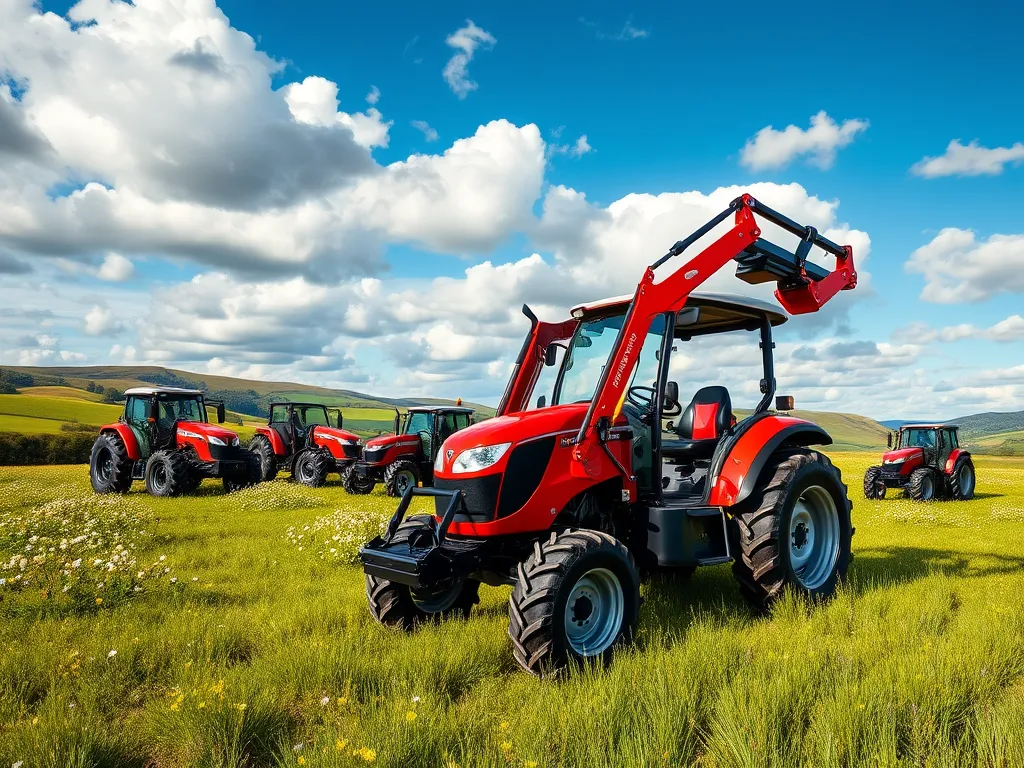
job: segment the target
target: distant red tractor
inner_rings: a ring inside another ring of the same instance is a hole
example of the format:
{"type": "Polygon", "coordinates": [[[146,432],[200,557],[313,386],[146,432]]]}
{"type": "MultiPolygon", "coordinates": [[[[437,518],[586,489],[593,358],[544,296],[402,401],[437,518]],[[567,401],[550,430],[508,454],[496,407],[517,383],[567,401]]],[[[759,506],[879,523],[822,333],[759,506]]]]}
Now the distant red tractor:
{"type": "Polygon", "coordinates": [[[903,489],[912,500],[923,501],[944,498],[956,500],[968,500],[974,497],[976,482],[975,468],[970,454],[959,447],[957,426],[947,424],[910,424],[900,427],[894,446],[893,435],[889,435],[889,450],[884,454],[881,466],[872,466],[866,471],[863,483],[865,498],[877,500],[885,498],[887,489],[903,489]]]}
{"type": "Polygon", "coordinates": [[[259,457],[262,481],[273,480],[280,470],[288,471],[296,481],[311,487],[319,487],[324,484],[329,473],[334,472],[341,474],[359,458],[362,442],[357,435],[342,429],[343,418],[339,409],[326,409],[324,404],[280,402],[271,404],[268,424],[258,428],[248,447],[259,457]],[[333,423],[329,415],[332,411],[336,414],[333,423]]]}
{"type": "Polygon", "coordinates": [[[230,492],[259,482],[259,461],[255,455],[240,446],[238,436],[233,432],[209,423],[207,406],[215,406],[218,423],[224,421],[224,404],[205,401],[202,391],[169,387],[140,387],[126,390],[125,412],[117,423],[103,426],[91,452],[90,476],[93,489],[98,493],[126,493],[134,480],[145,480],[146,491],[156,496],[175,496],[194,491],[204,478],[221,478],[226,491],[230,492]]]}
{"type": "Polygon", "coordinates": [[[458,406],[418,406],[409,408],[400,425],[400,417],[396,410],[395,434],[368,439],[363,449],[361,461],[354,464],[342,476],[344,487],[350,494],[369,494],[377,483],[383,483],[389,496],[402,496],[411,487],[432,485],[434,465],[438,458],[441,446],[449,436],[469,426],[474,409],[458,406]]]}

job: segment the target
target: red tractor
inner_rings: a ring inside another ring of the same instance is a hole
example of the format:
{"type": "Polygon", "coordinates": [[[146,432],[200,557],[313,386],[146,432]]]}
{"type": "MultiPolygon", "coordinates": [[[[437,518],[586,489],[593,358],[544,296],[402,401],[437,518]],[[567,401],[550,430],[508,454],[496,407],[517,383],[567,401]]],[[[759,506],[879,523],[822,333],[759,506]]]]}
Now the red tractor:
{"type": "MultiPolygon", "coordinates": [[[[829,597],[845,575],[851,558],[851,504],[839,470],[812,446],[831,444],[831,437],[815,424],[768,410],[775,393],[772,328],[788,318],[777,306],[746,298],[693,294],[694,289],[734,259],[738,277],[750,283],[777,282],[776,298],[793,315],[812,312],[857,282],[852,247],[841,246],[745,195],[647,269],[634,295],[574,307],[568,320],[542,323],[524,306],[532,324],[494,418],[450,436],[434,465],[434,488],[408,487],[385,532],[360,548],[371,614],[381,623],[407,630],[428,619],[468,615],[481,583],[512,585],[509,632],[516,660],[527,671],[542,675],[573,662],[606,659],[634,634],[638,620],[641,576],[659,570],[689,573],[696,567],[730,562],[741,593],[754,607],[765,608],[788,587],[811,597],[829,597]],[[761,399],[752,416],[733,424],[731,397],[724,387],[703,387],[683,407],[677,384],[668,378],[676,346],[702,336],[737,331],[758,334],[762,355],[761,399]],[[731,218],[730,229],[687,262],[655,281],[655,270],[731,218]],[[793,253],[763,239],[755,214],[802,239],[793,253]],[[563,349],[553,390],[532,407],[531,396],[543,365],[556,365],[563,349]],[[404,517],[416,495],[434,497],[434,514],[404,517]],[[813,245],[836,256],[834,272],[806,260],[813,245]],[[663,435],[662,419],[674,418],[663,435]]],[[[779,397],[776,408],[792,409],[792,398],[779,397]]]]}
{"type": "Polygon", "coordinates": [[[969,501],[974,496],[976,481],[975,469],[970,453],[960,448],[957,427],[949,424],[909,424],[901,427],[894,442],[892,432],[888,439],[889,450],[883,456],[882,465],[869,467],[864,476],[863,487],[866,498],[876,500],[884,499],[888,488],[901,489],[914,501],[929,501],[940,498],[969,501]]]}
{"type": "Polygon", "coordinates": [[[271,481],[282,468],[289,472],[296,481],[311,487],[319,487],[324,484],[329,473],[336,472],[343,475],[346,469],[359,458],[362,441],[357,435],[342,429],[343,419],[339,409],[328,409],[323,404],[280,402],[271,404],[268,425],[259,427],[248,448],[259,457],[262,481],[271,481]],[[334,412],[334,422],[329,416],[334,412]]]}
{"type": "Polygon", "coordinates": [[[377,483],[383,482],[389,496],[403,496],[410,487],[432,484],[434,466],[441,446],[449,436],[469,426],[474,409],[457,406],[417,406],[409,408],[403,417],[396,411],[394,434],[381,436],[368,440],[363,449],[361,461],[351,466],[342,476],[345,490],[353,494],[369,494],[377,483]]]}
{"type": "Polygon", "coordinates": [[[126,402],[123,416],[117,423],[103,426],[91,452],[90,476],[93,489],[98,493],[126,493],[134,480],[145,480],[146,491],[156,496],[174,496],[194,491],[203,478],[222,478],[225,490],[230,492],[259,482],[259,460],[254,454],[240,446],[238,436],[233,432],[209,423],[207,406],[215,406],[218,424],[224,421],[224,403],[205,402],[202,391],[168,387],[140,387],[125,390],[126,402]]]}

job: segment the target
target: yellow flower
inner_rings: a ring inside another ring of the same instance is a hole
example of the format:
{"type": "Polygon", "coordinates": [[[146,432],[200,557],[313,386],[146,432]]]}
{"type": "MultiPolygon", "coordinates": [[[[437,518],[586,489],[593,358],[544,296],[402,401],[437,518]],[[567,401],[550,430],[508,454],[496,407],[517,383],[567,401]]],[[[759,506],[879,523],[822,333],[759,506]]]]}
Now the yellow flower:
{"type": "Polygon", "coordinates": [[[509,724],[507,721],[502,721],[499,725],[500,730],[505,730],[508,728],[509,724]]]}
{"type": "Polygon", "coordinates": [[[417,715],[414,711],[408,711],[406,714],[406,719],[408,722],[412,722],[416,719],[417,715]]]}
{"type": "Polygon", "coordinates": [[[503,741],[500,745],[502,750],[507,753],[511,751],[513,746],[511,741],[503,741]]]}
{"type": "Polygon", "coordinates": [[[248,706],[244,703],[239,703],[235,705],[237,706],[236,707],[240,712],[245,710],[248,706]]]}
{"type": "Polygon", "coordinates": [[[527,760],[524,765],[525,765],[525,768],[537,768],[537,761],[527,760]]]}
{"type": "Polygon", "coordinates": [[[306,761],[304,757],[300,755],[297,760],[298,765],[305,765],[306,761]]]}
{"type": "Polygon", "coordinates": [[[353,752],[353,756],[361,757],[365,762],[369,763],[374,762],[376,758],[376,751],[365,746],[353,752]]]}
{"type": "Polygon", "coordinates": [[[38,724],[39,720],[38,716],[37,716],[33,718],[32,723],[33,726],[38,724]]]}
{"type": "Polygon", "coordinates": [[[339,697],[337,700],[338,706],[343,707],[347,705],[348,701],[346,697],[339,697]]]}
{"type": "Polygon", "coordinates": [[[95,601],[96,605],[101,605],[103,601],[103,598],[101,597],[97,597],[95,601]]]}
{"type": "Polygon", "coordinates": [[[335,744],[336,750],[340,752],[344,750],[347,744],[347,740],[338,739],[335,744]]]}
{"type": "Polygon", "coordinates": [[[205,702],[199,702],[198,707],[200,709],[206,708],[204,707],[206,706],[205,702]]]}

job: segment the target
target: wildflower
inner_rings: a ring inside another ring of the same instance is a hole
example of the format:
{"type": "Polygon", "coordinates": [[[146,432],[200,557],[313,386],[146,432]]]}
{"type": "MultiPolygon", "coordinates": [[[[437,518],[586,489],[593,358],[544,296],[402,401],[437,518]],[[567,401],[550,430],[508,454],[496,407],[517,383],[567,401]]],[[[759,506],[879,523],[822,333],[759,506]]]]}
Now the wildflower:
{"type": "Polygon", "coordinates": [[[22,768],[23,764],[23,761],[19,760],[12,764],[11,768],[22,768]]]}
{"type": "Polygon", "coordinates": [[[416,719],[417,715],[416,712],[412,711],[408,711],[406,714],[406,719],[408,722],[412,722],[416,719]]]}
{"type": "Polygon", "coordinates": [[[347,740],[337,739],[335,745],[336,751],[340,752],[344,750],[347,745],[347,740]]]}
{"type": "MultiPolygon", "coordinates": [[[[525,768],[537,768],[538,762],[531,760],[527,760],[524,764],[525,768]]],[[[665,756],[667,760],[668,754],[666,751],[665,756]]]]}
{"type": "Polygon", "coordinates": [[[38,716],[37,716],[33,718],[32,723],[33,726],[38,724],[39,720],[38,716]]]}
{"type": "Polygon", "coordinates": [[[511,752],[513,746],[511,741],[502,741],[500,744],[501,749],[506,753],[511,752]]]}
{"type": "Polygon", "coordinates": [[[325,696],[321,698],[319,703],[321,707],[325,707],[329,705],[330,701],[330,697],[329,696],[325,696]]]}
{"type": "Polygon", "coordinates": [[[178,580],[177,577],[173,577],[170,579],[170,583],[172,584],[176,584],[178,580]]]}
{"type": "Polygon", "coordinates": [[[103,602],[103,598],[101,597],[97,597],[95,600],[96,605],[101,605],[103,602]]]}
{"type": "Polygon", "coordinates": [[[304,756],[300,755],[297,760],[298,765],[305,765],[306,763],[304,756]]]}
{"type": "Polygon", "coordinates": [[[117,653],[116,649],[112,649],[107,653],[107,658],[112,658],[117,655],[117,653]]]}
{"type": "Polygon", "coordinates": [[[240,703],[236,704],[236,709],[241,712],[245,712],[244,711],[247,707],[248,706],[244,703],[240,703]]]}
{"type": "Polygon", "coordinates": [[[340,697],[337,699],[337,703],[339,707],[343,707],[346,706],[348,702],[347,697],[340,697]]]}
{"type": "Polygon", "coordinates": [[[412,703],[417,704],[421,701],[421,697],[417,695],[417,696],[412,697],[412,703]]]}
{"type": "Polygon", "coordinates": [[[374,762],[376,758],[376,754],[375,750],[368,748],[364,746],[354,752],[353,751],[353,756],[361,757],[365,762],[369,763],[374,762]]]}
{"type": "Polygon", "coordinates": [[[499,725],[499,729],[504,731],[508,728],[509,724],[507,721],[502,721],[499,725]]]}
{"type": "Polygon", "coordinates": [[[294,752],[298,752],[302,750],[304,746],[304,742],[300,742],[295,745],[292,748],[294,752]]]}

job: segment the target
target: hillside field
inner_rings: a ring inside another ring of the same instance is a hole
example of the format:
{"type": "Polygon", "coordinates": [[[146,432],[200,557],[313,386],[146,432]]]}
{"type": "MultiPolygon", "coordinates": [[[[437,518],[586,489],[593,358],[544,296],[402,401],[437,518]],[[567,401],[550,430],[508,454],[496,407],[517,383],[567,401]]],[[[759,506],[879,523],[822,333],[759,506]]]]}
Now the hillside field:
{"type": "Polygon", "coordinates": [[[854,559],[845,590],[829,604],[811,605],[788,597],[766,618],[745,609],[727,566],[702,569],[688,582],[657,578],[644,586],[639,637],[606,669],[581,669],[563,679],[540,681],[518,670],[507,634],[507,588],[483,588],[473,617],[405,635],[376,626],[366,610],[362,573],[350,562],[356,549],[395,508],[393,498],[346,496],[336,483],[313,490],[281,480],[228,496],[209,480],[196,498],[153,499],[140,492],[98,499],[90,493],[85,466],[0,468],[0,564],[14,563],[0,577],[0,766],[176,768],[187,766],[479,766],[537,768],[544,766],[759,766],[977,766],[1011,768],[1024,762],[1024,459],[979,457],[976,500],[919,505],[902,499],[866,502],[858,489],[874,454],[835,453],[854,502],[854,559]],[[30,588],[11,588],[16,573],[36,580],[30,588]]]}

